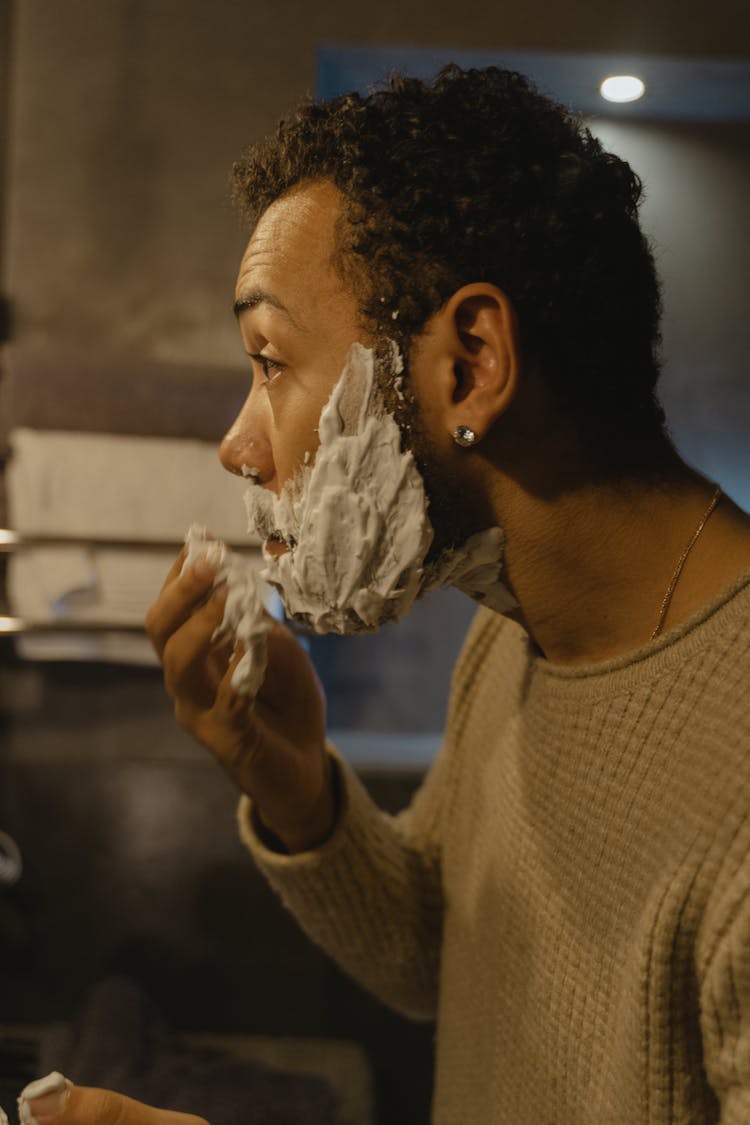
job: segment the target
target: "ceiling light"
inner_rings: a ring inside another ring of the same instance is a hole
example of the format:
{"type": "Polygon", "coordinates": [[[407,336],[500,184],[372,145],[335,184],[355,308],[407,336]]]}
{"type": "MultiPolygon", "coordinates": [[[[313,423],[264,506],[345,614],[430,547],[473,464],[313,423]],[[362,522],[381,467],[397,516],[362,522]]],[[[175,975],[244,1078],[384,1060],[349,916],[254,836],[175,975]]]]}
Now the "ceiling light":
{"type": "Polygon", "coordinates": [[[623,103],[637,100],[642,97],[645,92],[645,83],[639,78],[632,75],[618,75],[608,77],[600,84],[600,92],[602,96],[609,101],[623,103]]]}

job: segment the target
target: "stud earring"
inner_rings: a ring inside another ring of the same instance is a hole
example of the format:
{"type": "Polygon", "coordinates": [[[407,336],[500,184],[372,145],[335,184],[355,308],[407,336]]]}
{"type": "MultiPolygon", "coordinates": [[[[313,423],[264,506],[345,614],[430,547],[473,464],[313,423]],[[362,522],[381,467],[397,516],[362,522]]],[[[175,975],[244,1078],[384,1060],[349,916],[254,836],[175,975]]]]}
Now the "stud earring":
{"type": "Polygon", "coordinates": [[[470,447],[476,443],[478,435],[469,426],[459,425],[453,433],[453,439],[456,444],[465,448],[470,447]]]}

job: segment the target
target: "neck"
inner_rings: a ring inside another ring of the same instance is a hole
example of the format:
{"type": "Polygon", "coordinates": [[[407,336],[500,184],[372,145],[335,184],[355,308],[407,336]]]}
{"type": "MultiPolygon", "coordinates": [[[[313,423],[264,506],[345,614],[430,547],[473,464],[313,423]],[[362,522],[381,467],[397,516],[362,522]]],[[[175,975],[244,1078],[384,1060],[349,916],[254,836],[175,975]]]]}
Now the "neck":
{"type": "MultiPolygon", "coordinates": [[[[536,496],[509,481],[496,500],[496,517],[506,533],[506,577],[520,605],[514,616],[522,623],[544,655],[555,663],[588,663],[615,657],[647,644],[659,620],[660,609],[679,560],[706,511],[715,486],[678,461],[658,486],[641,483],[616,486],[582,486],[553,498],[536,496]]],[[[696,612],[750,565],[750,518],[724,497],[705,525],[686,560],[664,620],[665,631],[696,612]]]]}

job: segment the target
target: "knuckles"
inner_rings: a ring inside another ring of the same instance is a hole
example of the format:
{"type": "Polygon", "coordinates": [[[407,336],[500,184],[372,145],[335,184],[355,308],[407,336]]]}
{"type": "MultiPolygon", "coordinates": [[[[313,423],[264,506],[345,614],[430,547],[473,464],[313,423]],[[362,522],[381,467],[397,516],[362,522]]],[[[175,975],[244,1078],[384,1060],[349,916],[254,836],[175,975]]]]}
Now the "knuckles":
{"type": "Polygon", "coordinates": [[[214,580],[211,575],[199,575],[191,568],[184,573],[178,572],[171,581],[167,582],[159,595],[146,611],[144,622],[146,632],[158,652],[163,647],[171,633],[187,618],[204,605],[219,602],[223,603],[223,590],[211,592],[214,580]]]}
{"type": "Polygon", "coordinates": [[[183,1125],[208,1125],[205,1119],[192,1114],[173,1113],[165,1110],[160,1110],[107,1089],[94,1087],[73,1087],[70,1103],[63,1114],[63,1119],[77,1125],[141,1125],[146,1121],[155,1123],[161,1121],[183,1125]]]}
{"type": "Polygon", "coordinates": [[[144,625],[145,631],[150,641],[158,651],[159,647],[158,643],[160,634],[159,623],[160,614],[159,613],[160,606],[158,601],[149,606],[145,614],[144,625]]]}
{"type": "Polygon", "coordinates": [[[67,1116],[83,1125],[128,1125],[128,1100],[108,1089],[92,1087],[85,1088],[79,1087],[74,1090],[67,1116]]]}

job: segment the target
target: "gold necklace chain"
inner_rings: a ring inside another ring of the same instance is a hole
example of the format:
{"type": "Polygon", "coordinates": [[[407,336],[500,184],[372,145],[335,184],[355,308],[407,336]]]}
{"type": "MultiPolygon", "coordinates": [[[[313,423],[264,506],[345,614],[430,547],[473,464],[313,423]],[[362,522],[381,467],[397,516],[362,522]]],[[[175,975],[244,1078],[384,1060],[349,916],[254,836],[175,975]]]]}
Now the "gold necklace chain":
{"type": "Polygon", "coordinates": [[[657,625],[649,639],[654,640],[661,632],[676,587],[687,559],[719,501],[722,495],[722,488],[717,486],[709,504],[693,533],[678,562],[669,584],[660,609],[657,625]]]}

